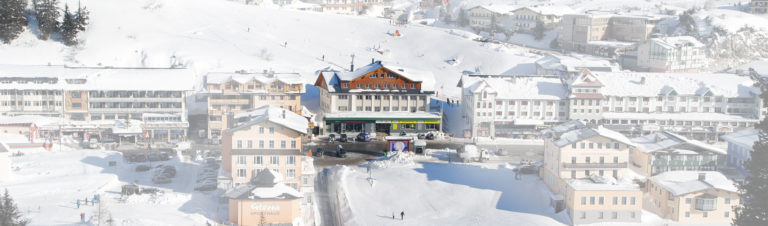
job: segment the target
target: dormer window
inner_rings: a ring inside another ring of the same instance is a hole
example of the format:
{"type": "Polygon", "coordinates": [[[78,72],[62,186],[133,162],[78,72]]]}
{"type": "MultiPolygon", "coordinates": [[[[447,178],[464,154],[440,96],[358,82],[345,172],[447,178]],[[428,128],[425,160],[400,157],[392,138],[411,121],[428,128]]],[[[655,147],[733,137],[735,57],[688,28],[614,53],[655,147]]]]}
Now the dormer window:
{"type": "Polygon", "coordinates": [[[370,78],[377,78],[378,74],[376,73],[372,74],[371,73],[370,78]]]}
{"type": "Polygon", "coordinates": [[[361,84],[357,84],[356,87],[356,88],[361,89],[362,87],[362,85],[361,84]]]}
{"type": "Polygon", "coordinates": [[[349,84],[348,83],[344,83],[343,86],[346,90],[347,89],[349,88],[349,84]]]}

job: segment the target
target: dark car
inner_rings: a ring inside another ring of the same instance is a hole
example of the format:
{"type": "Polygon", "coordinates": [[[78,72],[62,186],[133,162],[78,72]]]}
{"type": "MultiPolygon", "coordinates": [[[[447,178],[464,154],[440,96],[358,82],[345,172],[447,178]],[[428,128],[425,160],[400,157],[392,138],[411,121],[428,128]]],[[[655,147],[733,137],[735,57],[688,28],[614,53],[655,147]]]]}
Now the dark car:
{"type": "Polygon", "coordinates": [[[324,154],[324,152],[322,148],[318,148],[313,152],[313,156],[320,157],[322,157],[324,154]]]}
{"type": "Polygon", "coordinates": [[[335,141],[336,136],[334,135],[336,134],[330,134],[328,138],[329,140],[329,142],[331,142],[335,141]]]}
{"type": "Polygon", "coordinates": [[[146,155],[142,154],[137,154],[139,155],[134,156],[134,161],[137,162],[146,162],[147,160],[147,159],[146,155]]]}
{"type": "Polygon", "coordinates": [[[426,135],[426,139],[429,140],[433,140],[435,139],[435,135],[433,133],[429,133],[426,135]]]}
{"type": "Polygon", "coordinates": [[[151,161],[160,161],[160,156],[156,153],[150,153],[148,156],[148,160],[151,161]]]}
{"type": "Polygon", "coordinates": [[[419,138],[417,139],[425,139],[426,137],[426,135],[422,133],[419,133],[417,137],[419,138]]]}
{"type": "Polygon", "coordinates": [[[399,134],[399,136],[406,136],[407,135],[405,131],[401,131],[399,134]]]}
{"type": "Polygon", "coordinates": [[[338,140],[340,142],[348,142],[348,138],[347,134],[340,134],[340,136],[338,140]]]}
{"type": "Polygon", "coordinates": [[[370,135],[368,133],[362,132],[358,134],[356,138],[357,141],[368,142],[372,141],[371,140],[370,135]]]}
{"type": "Polygon", "coordinates": [[[337,157],[342,158],[346,158],[347,156],[347,151],[345,149],[341,148],[337,151],[337,157]]]}
{"type": "Polygon", "coordinates": [[[170,159],[170,157],[168,153],[163,152],[162,154],[161,152],[159,156],[162,161],[165,161],[170,159]]]}
{"type": "Polygon", "coordinates": [[[138,172],[144,172],[150,170],[150,167],[146,165],[138,165],[137,167],[136,165],[135,171],[138,172]]]}

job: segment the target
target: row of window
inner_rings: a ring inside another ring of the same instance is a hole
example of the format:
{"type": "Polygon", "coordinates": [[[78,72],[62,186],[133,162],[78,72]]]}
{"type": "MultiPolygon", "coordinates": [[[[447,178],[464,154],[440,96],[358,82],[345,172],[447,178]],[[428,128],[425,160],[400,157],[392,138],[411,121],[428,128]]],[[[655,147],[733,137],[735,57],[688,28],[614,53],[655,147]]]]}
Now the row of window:
{"type": "MultiPolygon", "coordinates": [[[[667,107],[666,110],[661,106],[657,106],[654,112],[682,113],[695,113],[699,112],[699,107],[692,107],[688,108],[684,107],[678,107],[676,112],[676,108],[672,106],[667,107]]],[[[602,111],[605,112],[616,112],[620,113],[624,112],[633,113],[650,113],[650,109],[647,107],[643,107],[642,109],[634,107],[628,107],[625,112],[624,107],[614,107],[612,111],[610,107],[603,107],[602,111]]],[[[723,108],[719,108],[717,107],[713,108],[709,107],[702,107],[701,110],[702,113],[723,113],[723,108]]],[[[751,113],[754,111],[751,109],[733,108],[729,108],[727,113],[751,113]]],[[[600,113],[600,109],[578,109],[574,108],[573,111],[575,113],[600,113]]]]}
{"type": "MultiPolygon", "coordinates": [[[[590,156],[586,156],[588,157],[585,157],[585,163],[593,163],[591,162],[591,158],[590,156]]],[[[597,163],[605,163],[605,157],[601,156],[600,158],[599,156],[599,162],[597,163]]],[[[577,163],[577,157],[573,156],[575,157],[571,157],[571,163],[577,163]]],[[[618,161],[619,157],[615,156],[613,158],[613,163],[618,163],[618,161]]],[[[598,149],[602,149],[602,144],[604,143],[597,143],[598,145],[598,149]]],[[[589,143],[590,148],[592,148],[594,143],[589,143]]],[[[617,147],[615,148],[618,149],[618,143],[615,143],[617,147]]],[[[588,175],[590,174],[585,174],[588,175]]]]}
{"type": "MultiPolygon", "coordinates": [[[[183,95],[182,91],[88,91],[89,97],[96,98],[102,97],[113,98],[144,98],[148,97],[153,98],[153,97],[166,98],[179,98],[183,95]]],[[[72,92],[71,95],[74,98],[81,98],[81,92],[72,92]]]]}
{"type": "MultiPolygon", "coordinates": [[[[259,166],[264,165],[264,156],[253,156],[252,160],[252,164],[255,165],[259,166]]],[[[268,156],[269,164],[270,165],[279,165],[280,163],[280,156],[268,156]]],[[[239,165],[247,165],[248,163],[247,159],[248,160],[247,156],[244,156],[240,155],[242,156],[237,156],[236,163],[239,165]]],[[[296,156],[287,156],[286,159],[286,165],[291,166],[295,166],[296,162],[296,156]]]]}
{"type": "MultiPolygon", "coordinates": [[[[389,106],[385,106],[381,107],[380,106],[374,107],[368,106],[362,107],[364,106],[357,106],[355,111],[365,111],[372,112],[370,111],[379,112],[395,112],[399,111],[406,112],[408,111],[408,107],[406,106],[399,107],[395,106],[391,107],[391,111],[389,106]]],[[[410,112],[423,111],[425,111],[426,108],[423,106],[419,107],[410,107],[410,112]]],[[[338,106],[338,111],[340,112],[349,111],[350,108],[347,106],[338,106]]]]}
{"type": "MultiPolygon", "coordinates": [[[[396,84],[391,84],[384,83],[380,84],[376,83],[377,84],[366,83],[365,85],[365,89],[371,89],[375,87],[375,89],[391,89],[398,89],[398,85],[396,84]]],[[[404,90],[405,89],[416,89],[416,83],[411,83],[409,87],[407,84],[401,84],[399,87],[404,90]]],[[[362,89],[363,88],[363,84],[359,83],[358,83],[354,86],[358,89],[362,89]]],[[[343,83],[343,88],[348,90],[350,86],[349,83],[343,83]]]]}
{"type": "MultiPolygon", "coordinates": [[[[477,116],[491,116],[493,115],[489,112],[477,112],[477,116]]],[[[523,117],[527,117],[529,115],[527,111],[521,111],[519,116],[523,117]]],[[[538,117],[542,116],[540,111],[536,111],[531,114],[534,117],[538,117]]],[[[553,112],[545,112],[545,116],[547,117],[551,117],[553,116],[553,112]]],[[[514,111],[510,111],[509,113],[508,111],[508,116],[512,116],[513,117],[517,115],[514,111]]],[[[558,112],[558,116],[561,117],[565,117],[565,112],[558,112]]],[[[502,111],[497,111],[495,116],[503,116],[503,115],[502,111]]]]}
{"type": "MultiPolygon", "coordinates": [[[[294,169],[287,169],[285,175],[284,174],[285,179],[295,179],[296,177],[296,170],[294,169]]],[[[248,170],[240,168],[242,169],[237,169],[237,177],[240,178],[248,178],[247,171],[248,170]]],[[[255,176],[258,172],[256,168],[251,172],[251,176],[255,176]]],[[[274,171],[272,172],[280,173],[278,169],[272,168],[268,169],[274,171]]],[[[295,186],[294,189],[298,189],[295,186]]]]}
{"type": "MultiPolygon", "coordinates": [[[[162,103],[154,102],[90,102],[88,107],[96,109],[103,108],[109,109],[114,108],[181,108],[183,103],[179,102],[160,102],[162,103]]],[[[81,103],[72,103],[72,108],[81,108],[81,103]]]]}
{"type": "MultiPolygon", "coordinates": [[[[572,149],[576,149],[578,144],[579,149],[586,149],[588,143],[588,145],[589,149],[593,149],[597,146],[597,149],[603,149],[603,143],[583,142],[578,142],[576,143],[572,143],[571,146],[572,149]]],[[[620,147],[620,143],[616,142],[615,141],[612,146],[611,144],[612,143],[605,143],[605,149],[610,149],[613,145],[613,149],[619,149],[620,147]]],[[[602,161],[602,156],[601,158],[601,163],[602,161]]],[[[628,145],[626,145],[627,147],[628,149],[628,145]]]]}
{"type": "MultiPolygon", "coordinates": [[[[240,84],[235,82],[229,82],[231,83],[226,83],[224,87],[225,90],[233,90],[238,91],[240,88],[240,84]]],[[[270,83],[270,88],[272,89],[283,90],[285,86],[285,84],[281,82],[270,83]]],[[[246,86],[248,90],[261,89],[264,87],[262,85],[257,83],[258,84],[249,84],[246,86]]],[[[299,89],[301,85],[297,84],[293,84],[291,85],[287,85],[292,89],[299,89]]],[[[220,89],[220,86],[212,86],[214,90],[215,89],[220,89]]]]}
{"type": "MultiPolygon", "coordinates": [[[[615,212],[615,211],[611,213],[611,219],[617,219],[618,217],[618,212],[615,212]]],[[[586,212],[579,212],[579,218],[582,219],[586,219],[586,212]]],[[[603,212],[599,212],[597,218],[600,219],[605,219],[605,213],[603,212]]],[[[631,219],[635,219],[636,217],[636,213],[634,212],[630,212],[630,217],[631,219]]]]}
{"type": "MultiPolygon", "coordinates": [[[[243,140],[237,140],[236,143],[236,148],[239,149],[247,148],[248,149],[252,149],[254,148],[254,144],[253,140],[246,140],[244,143],[243,140]],[[245,147],[244,145],[245,142],[245,147]]],[[[279,146],[280,149],[286,149],[288,148],[286,140],[279,140],[280,143],[279,146]]],[[[268,146],[266,146],[270,149],[275,149],[275,140],[269,140],[268,142],[268,146]]],[[[265,148],[265,140],[258,140],[258,148],[261,149],[265,148]]],[[[290,149],[295,149],[297,148],[297,144],[296,140],[291,140],[290,143],[290,149]]]]}
{"type": "Polygon", "coordinates": [[[63,102],[59,101],[2,101],[2,106],[53,106],[61,106],[63,102]]]}
{"type": "MultiPolygon", "coordinates": [[[[588,197],[584,196],[582,197],[581,198],[581,205],[605,205],[605,197],[601,196],[597,197],[593,196],[588,197]],[[589,200],[589,202],[586,201],[589,200]]],[[[622,206],[623,205],[627,205],[629,199],[629,205],[635,205],[636,201],[636,197],[629,197],[629,198],[625,196],[620,197],[616,196],[612,196],[612,205],[619,205],[619,199],[622,206]]]]}
{"type": "MultiPolygon", "coordinates": [[[[393,100],[408,100],[410,97],[410,100],[422,100],[426,100],[426,96],[422,95],[420,95],[400,96],[394,95],[390,97],[389,95],[353,95],[359,100],[364,100],[362,99],[369,100],[373,99],[376,100],[389,100],[390,98],[393,100]]],[[[349,99],[349,95],[338,95],[338,99],[343,100],[349,99]]]]}
{"type": "MultiPolygon", "coordinates": [[[[578,178],[576,174],[577,174],[577,171],[573,170],[572,172],[571,170],[571,179],[576,179],[578,178]]],[[[612,170],[612,177],[618,179],[618,170],[612,170]]],[[[588,177],[592,175],[590,170],[584,170],[584,173],[585,177],[588,177]]],[[[602,177],[603,176],[605,175],[605,171],[603,170],[598,170],[598,175],[602,177]]]]}
{"type": "Polygon", "coordinates": [[[61,91],[45,90],[0,90],[0,95],[46,95],[50,96],[55,95],[61,95],[61,91]]]}
{"type": "MultiPolygon", "coordinates": [[[[548,106],[554,106],[555,102],[558,102],[559,107],[560,106],[565,106],[565,102],[561,101],[540,101],[536,100],[538,101],[530,101],[532,102],[534,106],[540,106],[544,104],[548,106]]],[[[483,101],[478,101],[476,104],[476,108],[493,108],[493,106],[491,102],[483,101]]],[[[508,105],[516,105],[519,103],[523,106],[527,106],[529,103],[529,101],[520,101],[511,100],[507,101],[508,105]]],[[[496,106],[500,106],[503,105],[504,101],[501,101],[497,100],[496,102],[496,106]]]]}
{"type": "Polygon", "coordinates": [[[599,124],[625,125],[650,124],[666,125],[675,126],[721,126],[744,127],[750,127],[755,123],[747,122],[728,122],[706,121],[671,121],[665,120],[624,120],[614,119],[612,120],[601,120],[599,124]]]}

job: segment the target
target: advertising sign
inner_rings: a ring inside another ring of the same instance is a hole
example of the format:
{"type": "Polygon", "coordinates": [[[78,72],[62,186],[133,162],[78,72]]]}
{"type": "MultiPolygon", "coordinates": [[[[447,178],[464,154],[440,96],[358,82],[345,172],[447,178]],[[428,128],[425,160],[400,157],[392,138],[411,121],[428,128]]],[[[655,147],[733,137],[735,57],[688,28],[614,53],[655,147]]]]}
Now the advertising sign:
{"type": "Polygon", "coordinates": [[[400,141],[398,140],[390,140],[389,143],[389,151],[398,151],[405,152],[410,151],[409,148],[409,141],[405,140],[400,141]]]}

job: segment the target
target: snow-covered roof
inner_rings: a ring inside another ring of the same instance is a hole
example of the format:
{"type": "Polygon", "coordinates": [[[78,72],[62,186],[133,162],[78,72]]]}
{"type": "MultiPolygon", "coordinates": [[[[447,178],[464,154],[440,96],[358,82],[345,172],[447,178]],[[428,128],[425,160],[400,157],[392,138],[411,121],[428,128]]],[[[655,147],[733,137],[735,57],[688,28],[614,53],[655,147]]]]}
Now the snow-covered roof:
{"type": "Polygon", "coordinates": [[[0,116],[0,125],[19,124],[29,124],[33,123],[38,126],[58,123],[63,119],[56,117],[51,117],[36,115],[20,115],[16,116],[0,116]]]}
{"type": "Polygon", "coordinates": [[[474,7],[470,8],[470,9],[479,7],[493,12],[495,13],[504,14],[509,14],[513,11],[520,8],[520,6],[514,5],[494,4],[488,4],[486,5],[478,5],[474,7]]]}
{"type": "Polygon", "coordinates": [[[712,188],[730,192],[737,192],[737,188],[735,187],[734,182],[726,178],[726,176],[719,172],[713,171],[668,171],[652,177],[650,179],[663,187],[675,196],[678,196],[690,193],[702,191],[712,188]],[[704,180],[699,179],[700,174],[704,174],[704,180]]]}
{"type": "Polygon", "coordinates": [[[705,151],[725,155],[726,151],[721,149],[696,140],[691,140],[677,134],[665,131],[654,133],[648,135],[634,138],[630,140],[636,144],[641,151],[649,153],[660,151],[666,151],[680,153],[687,151],[686,153],[701,153],[705,151]]]}
{"type": "Polygon", "coordinates": [[[640,191],[640,187],[636,184],[631,181],[627,180],[616,180],[615,178],[608,176],[604,176],[592,175],[588,178],[576,179],[566,179],[566,181],[570,187],[571,187],[575,190],[598,191],[640,191]]]}
{"type": "MultiPolygon", "coordinates": [[[[543,4],[545,5],[538,5],[523,7],[525,8],[538,13],[542,15],[550,15],[561,16],[567,14],[571,14],[576,13],[576,11],[569,7],[564,5],[548,4],[543,4]]],[[[515,10],[513,11],[515,11],[523,9],[524,8],[520,8],[515,10]]]]}
{"type": "Polygon", "coordinates": [[[756,60],[740,66],[734,69],[732,69],[728,72],[747,75],[749,71],[749,68],[753,68],[756,72],[757,73],[763,77],[768,77],[768,61],[764,60],[756,60]]]}
{"type": "Polygon", "coordinates": [[[616,119],[637,120],[641,120],[684,121],[715,121],[738,122],[756,122],[759,120],[755,118],[750,118],[738,115],[732,115],[720,113],[714,113],[710,112],[706,113],[700,112],[676,113],[642,113],[620,112],[606,112],[601,114],[603,119],[616,119]]]}
{"type": "Polygon", "coordinates": [[[150,90],[173,91],[190,91],[194,89],[194,72],[188,69],[180,68],[120,68],[70,67],[59,65],[48,66],[44,65],[12,65],[0,64],[0,78],[50,78],[55,79],[54,83],[37,84],[33,82],[23,83],[0,83],[0,89],[26,89],[79,90],[150,90]],[[70,79],[85,79],[84,83],[80,84],[66,82],[70,79]]]}
{"type": "Polygon", "coordinates": [[[206,82],[209,84],[220,84],[227,81],[232,80],[236,81],[239,83],[244,83],[249,82],[253,80],[259,81],[260,83],[267,84],[276,81],[280,81],[287,84],[292,84],[304,85],[304,80],[301,79],[301,75],[297,73],[276,73],[272,72],[258,73],[249,73],[227,72],[212,72],[207,74],[206,75],[206,82]]]}
{"type": "Polygon", "coordinates": [[[601,90],[601,93],[606,96],[625,96],[656,97],[673,91],[679,95],[690,95],[703,96],[709,91],[715,96],[736,97],[741,97],[748,98],[760,93],[759,89],[752,86],[753,82],[749,77],[723,73],[649,73],[627,72],[602,72],[594,71],[590,73],[595,75],[604,86],[601,90]]]}
{"type": "Polygon", "coordinates": [[[635,146],[635,144],[625,136],[618,132],[611,130],[605,128],[601,126],[596,127],[598,128],[582,127],[571,127],[571,130],[563,133],[560,136],[555,138],[553,142],[556,146],[561,147],[580,141],[596,136],[600,136],[619,142],[623,143],[628,145],[635,146]]]}
{"type": "Polygon", "coordinates": [[[752,147],[759,139],[759,131],[753,128],[746,128],[727,135],[721,136],[722,139],[739,145],[741,146],[753,148],[752,147]]]}
{"type": "Polygon", "coordinates": [[[463,91],[465,94],[474,93],[480,93],[483,91],[497,93],[497,99],[530,99],[553,100],[561,100],[567,98],[567,90],[558,78],[546,77],[523,76],[493,77],[483,78],[464,75],[462,78],[463,91]]]}
{"type": "Polygon", "coordinates": [[[547,129],[542,130],[541,133],[542,134],[548,137],[550,137],[554,135],[558,135],[559,136],[561,134],[569,131],[581,129],[587,127],[585,123],[579,120],[572,120],[570,121],[555,125],[547,129]]]}
{"type": "Polygon", "coordinates": [[[240,130],[249,128],[254,125],[266,122],[271,122],[295,131],[302,134],[306,134],[308,130],[308,122],[306,118],[286,109],[267,105],[248,111],[248,112],[236,114],[234,118],[239,122],[234,128],[226,130],[229,133],[240,130]]]}
{"type": "Polygon", "coordinates": [[[699,41],[695,38],[691,36],[676,36],[672,37],[653,38],[648,41],[654,42],[659,45],[668,48],[674,48],[678,46],[685,46],[702,47],[705,45],[699,41]]]}
{"type": "Polygon", "coordinates": [[[282,183],[283,176],[279,173],[268,169],[263,169],[258,171],[256,175],[253,177],[249,183],[243,184],[225,193],[223,196],[234,199],[296,199],[302,197],[301,193],[295,189],[282,183]]]}
{"type": "MultiPolygon", "coordinates": [[[[381,61],[377,61],[359,68],[353,71],[341,71],[325,68],[317,71],[318,76],[322,75],[328,88],[329,92],[335,92],[341,81],[350,81],[381,68],[384,68],[401,76],[408,80],[415,82],[421,82],[421,91],[434,91],[435,83],[435,77],[433,73],[429,71],[420,70],[382,63],[381,61]]],[[[357,89],[357,91],[368,91],[373,92],[380,91],[384,92],[397,91],[399,90],[393,90],[371,89],[361,90],[357,89]]]]}
{"type": "Polygon", "coordinates": [[[620,71],[618,65],[611,63],[608,59],[585,55],[575,54],[567,56],[565,55],[559,55],[549,54],[536,61],[536,64],[540,67],[549,70],[554,70],[574,72],[586,68],[595,71],[620,71]]]}

